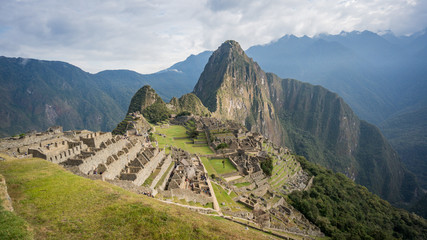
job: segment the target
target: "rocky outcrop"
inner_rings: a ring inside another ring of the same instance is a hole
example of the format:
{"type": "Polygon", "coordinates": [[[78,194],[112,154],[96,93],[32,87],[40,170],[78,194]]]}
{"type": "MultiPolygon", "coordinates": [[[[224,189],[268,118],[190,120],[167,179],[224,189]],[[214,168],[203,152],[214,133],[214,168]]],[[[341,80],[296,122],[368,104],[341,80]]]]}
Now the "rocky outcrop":
{"type": "Polygon", "coordinates": [[[1,203],[3,208],[8,211],[13,211],[12,201],[8,193],[7,188],[6,181],[3,175],[0,174],[0,203],[1,203]]]}
{"type": "Polygon", "coordinates": [[[218,50],[213,53],[200,78],[194,89],[194,92],[208,109],[213,112],[213,116],[222,119],[226,119],[235,120],[245,125],[248,129],[263,133],[267,137],[278,143],[284,142],[285,134],[270,99],[271,98],[267,81],[267,76],[253,60],[246,56],[238,43],[230,40],[222,44],[218,50]]]}

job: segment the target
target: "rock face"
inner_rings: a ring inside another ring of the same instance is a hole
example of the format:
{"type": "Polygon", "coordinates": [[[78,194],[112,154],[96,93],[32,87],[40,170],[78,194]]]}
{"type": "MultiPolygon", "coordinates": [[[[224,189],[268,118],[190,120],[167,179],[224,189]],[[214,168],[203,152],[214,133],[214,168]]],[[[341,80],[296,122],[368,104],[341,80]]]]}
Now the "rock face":
{"type": "Polygon", "coordinates": [[[344,173],[373,192],[394,203],[412,201],[417,193],[417,186],[412,175],[403,167],[398,156],[376,127],[358,119],[349,106],[337,95],[320,86],[316,86],[291,79],[281,79],[273,74],[262,71],[258,64],[246,55],[237,42],[233,41],[226,41],[211,56],[198,82],[194,88],[194,92],[208,109],[213,112],[213,116],[222,119],[231,119],[239,121],[249,129],[259,131],[277,144],[289,146],[299,154],[304,155],[310,160],[344,173]]]}
{"type": "Polygon", "coordinates": [[[284,142],[285,133],[284,133],[274,108],[270,100],[270,94],[267,81],[267,76],[256,63],[245,54],[238,43],[234,41],[226,41],[210,58],[199,80],[194,89],[194,93],[198,96],[205,106],[212,112],[214,117],[239,121],[249,129],[262,133],[267,137],[278,143],[284,142]]]}

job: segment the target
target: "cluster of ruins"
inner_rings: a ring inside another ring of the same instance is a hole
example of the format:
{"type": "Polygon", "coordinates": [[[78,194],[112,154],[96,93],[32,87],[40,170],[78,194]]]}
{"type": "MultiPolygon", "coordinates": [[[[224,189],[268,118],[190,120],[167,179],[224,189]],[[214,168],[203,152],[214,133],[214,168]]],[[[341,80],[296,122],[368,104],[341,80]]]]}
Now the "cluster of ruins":
{"type": "Polygon", "coordinates": [[[212,195],[213,191],[209,185],[208,175],[201,161],[199,156],[187,152],[181,149],[171,147],[171,153],[172,157],[175,161],[175,165],[171,175],[164,189],[161,193],[164,197],[169,197],[171,198],[176,197],[180,199],[184,199],[188,202],[192,201],[205,205],[212,202],[212,195]]]}
{"type": "MultiPolygon", "coordinates": [[[[282,177],[287,181],[287,189],[281,186],[277,188],[272,187],[269,177],[265,175],[259,163],[273,157],[279,160],[275,163],[285,166],[286,160],[284,156],[290,156],[289,151],[285,148],[275,146],[260,134],[248,131],[241,125],[232,121],[220,121],[214,118],[187,116],[170,122],[184,125],[189,121],[193,122],[196,132],[204,138],[194,138],[192,144],[207,144],[215,153],[204,157],[227,159],[234,167],[236,171],[211,178],[199,156],[171,146],[166,149],[157,148],[157,144],[150,142],[149,132],[150,128],[140,113],[131,114],[133,127],[127,130],[125,135],[114,135],[110,132],[72,131],[63,131],[61,127],[53,127],[42,133],[29,133],[25,137],[4,139],[0,140],[0,151],[5,151],[14,156],[31,156],[45,159],[73,170],[81,175],[96,179],[109,180],[120,186],[124,186],[130,183],[135,186],[144,186],[144,191],[154,196],[158,193],[162,198],[171,199],[183,199],[187,202],[199,203],[204,206],[212,202],[216,212],[221,213],[211,182],[212,180],[230,192],[234,192],[238,195],[232,200],[252,210],[239,211],[225,210],[226,215],[245,218],[256,222],[261,226],[280,230],[295,227],[294,232],[321,236],[321,232],[306,220],[303,216],[286,204],[282,196],[274,194],[277,189],[283,194],[296,189],[303,190],[309,185],[307,177],[302,170],[295,173],[291,176],[287,175],[282,177]],[[244,186],[237,188],[238,183],[248,183],[244,186]],[[268,153],[266,147],[270,148],[268,153]]],[[[158,137],[167,137],[162,134],[158,137]]]]}

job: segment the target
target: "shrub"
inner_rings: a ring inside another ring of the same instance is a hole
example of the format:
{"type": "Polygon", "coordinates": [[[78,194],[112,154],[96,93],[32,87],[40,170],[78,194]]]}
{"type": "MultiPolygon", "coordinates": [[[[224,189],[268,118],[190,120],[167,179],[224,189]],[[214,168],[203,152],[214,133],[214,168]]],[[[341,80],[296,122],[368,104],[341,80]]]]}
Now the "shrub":
{"type": "Polygon", "coordinates": [[[268,175],[266,176],[270,176],[272,175],[273,167],[273,162],[271,157],[269,155],[265,160],[260,163],[261,167],[262,171],[263,169],[264,174],[268,175]]]}
{"type": "Polygon", "coordinates": [[[230,146],[226,143],[220,143],[216,148],[216,150],[227,148],[230,146]]]}

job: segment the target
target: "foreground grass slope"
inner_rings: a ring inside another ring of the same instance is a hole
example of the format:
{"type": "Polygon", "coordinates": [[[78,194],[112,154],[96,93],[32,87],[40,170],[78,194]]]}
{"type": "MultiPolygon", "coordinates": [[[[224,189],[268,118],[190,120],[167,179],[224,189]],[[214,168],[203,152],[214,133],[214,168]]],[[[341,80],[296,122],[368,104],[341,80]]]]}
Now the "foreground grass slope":
{"type": "MultiPolygon", "coordinates": [[[[4,175],[6,179],[10,196],[13,200],[14,207],[17,215],[26,221],[36,239],[261,239],[267,237],[261,233],[250,230],[245,230],[243,226],[231,223],[225,220],[198,214],[177,206],[165,204],[148,197],[135,194],[101,181],[94,181],[77,176],[65,171],[62,167],[40,159],[8,159],[0,164],[0,174],[4,175]]],[[[0,229],[1,234],[4,229],[0,229]]]]}

